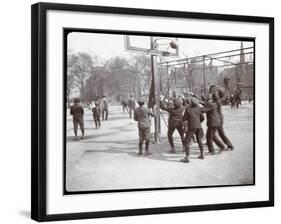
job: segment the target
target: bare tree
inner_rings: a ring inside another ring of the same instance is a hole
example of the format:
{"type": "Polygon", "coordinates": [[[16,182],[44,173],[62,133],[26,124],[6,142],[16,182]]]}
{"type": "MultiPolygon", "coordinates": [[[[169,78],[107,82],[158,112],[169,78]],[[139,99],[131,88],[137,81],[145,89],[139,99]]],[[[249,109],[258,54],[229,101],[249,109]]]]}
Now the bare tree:
{"type": "Polygon", "coordinates": [[[140,96],[143,94],[147,93],[150,87],[151,77],[151,62],[150,58],[146,55],[133,55],[130,59],[130,70],[133,75],[134,73],[133,88],[136,96],[140,96]]]}
{"type": "Polygon", "coordinates": [[[79,54],[68,53],[67,70],[67,101],[70,102],[70,94],[72,90],[79,88],[81,100],[89,102],[96,98],[98,96],[106,95],[118,97],[120,95],[127,95],[132,93],[136,96],[140,96],[147,89],[148,92],[151,77],[150,66],[151,66],[149,57],[141,55],[135,55],[129,59],[122,57],[115,57],[103,62],[98,56],[85,53],[77,53],[79,54]]]}
{"type": "Polygon", "coordinates": [[[85,98],[87,101],[91,101],[97,97],[103,95],[103,77],[106,71],[106,61],[102,61],[98,56],[94,55],[93,54],[92,59],[93,64],[88,78],[85,82],[85,91],[84,89],[85,94],[85,98]]]}
{"type": "Polygon", "coordinates": [[[78,87],[78,81],[77,77],[79,77],[78,63],[78,59],[77,55],[74,54],[69,51],[67,57],[67,79],[66,94],[68,107],[70,104],[70,95],[72,90],[78,87]]]}
{"type": "Polygon", "coordinates": [[[79,53],[77,54],[70,54],[68,55],[67,68],[67,93],[68,103],[69,101],[69,96],[72,89],[77,88],[79,89],[80,93],[81,100],[84,101],[85,99],[85,86],[86,80],[90,77],[93,72],[93,61],[91,55],[90,55],[86,53],[79,53]]]}

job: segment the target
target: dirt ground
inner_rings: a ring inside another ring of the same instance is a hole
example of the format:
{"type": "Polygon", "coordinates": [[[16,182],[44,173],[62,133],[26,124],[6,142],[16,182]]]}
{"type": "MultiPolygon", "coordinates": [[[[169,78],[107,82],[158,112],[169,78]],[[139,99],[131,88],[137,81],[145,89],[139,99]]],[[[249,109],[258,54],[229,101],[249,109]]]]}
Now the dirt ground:
{"type": "MultiPolygon", "coordinates": [[[[72,118],[68,114],[67,121],[66,166],[66,188],[68,192],[80,191],[118,190],[131,189],[156,188],[183,187],[228,185],[236,185],[253,184],[254,178],[254,173],[253,120],[253,105],[245,102],[239,109],[230,109],[230,106],[223,106],[224,120],[224,128],[227,135],[231,140],[235,148],[233,151],[226,151],[220,154],[212,155],[207,154],[207,146],[204,145],[206,155],[205,160],[198,159],[199,151],[197,144],[192,143],[191,150],[191,162],[187,164],[178,161],[185,156],[184,155],[178,133],[174,132],[174,136],[177,153],[173,154],[168,153],[169,147],[167,136],[167,129],[163,120],[161,122],[162,131],[161,135],[162,139],[161,143],[151,144],[150,148],[153,154],[149,156],[138,156],[138,138],[137,123],[132,119],[130,119],[128,113],[123,113],[121,105],[110,105],[109,112],[109,121],[102,121],[101,129],[95,129],[92,114],[89,109],[85,109],[85,140],[74,140],[74,136],[72,118]]],[[[163,116],[167,119],[167,113],[163,116]]]]}

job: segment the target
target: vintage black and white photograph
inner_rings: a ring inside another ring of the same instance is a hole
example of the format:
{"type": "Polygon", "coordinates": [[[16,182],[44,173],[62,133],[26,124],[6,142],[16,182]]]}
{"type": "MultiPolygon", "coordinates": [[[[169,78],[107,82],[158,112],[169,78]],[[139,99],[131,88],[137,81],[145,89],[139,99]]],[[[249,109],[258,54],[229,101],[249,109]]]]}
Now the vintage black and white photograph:
{"type": "Polygon", "coordinates": [[[185,188],[254,185],[255,181],[254,157],[255,153],[254,139],[255,91],[255,39],[244,37],[239,38],[223,37],[158,34],[114,32],[89,30],[75,30],[65,29],[65,40],[64,58],[65,62],[64,77],[65,81],[64,96],[64,123],[65,127],[64,176],[65,194],[144,190],[178,189],[185,188]]]}

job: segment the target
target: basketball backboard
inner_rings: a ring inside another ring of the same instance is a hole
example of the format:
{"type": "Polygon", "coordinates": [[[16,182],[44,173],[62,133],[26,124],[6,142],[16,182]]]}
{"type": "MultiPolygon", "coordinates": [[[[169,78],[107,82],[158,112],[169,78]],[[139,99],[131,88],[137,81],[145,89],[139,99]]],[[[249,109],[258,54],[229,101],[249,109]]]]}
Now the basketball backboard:
{"type": "Polygon", "coordinates": [[[125,50],[130,52],[139,53],[149,54],[153,55],[157,55],[173,57],[177,57],[179,49],[178,48],[178,39],[173,37],[157,37],[151,36],[129,35],[125,35],[125,50]]]}

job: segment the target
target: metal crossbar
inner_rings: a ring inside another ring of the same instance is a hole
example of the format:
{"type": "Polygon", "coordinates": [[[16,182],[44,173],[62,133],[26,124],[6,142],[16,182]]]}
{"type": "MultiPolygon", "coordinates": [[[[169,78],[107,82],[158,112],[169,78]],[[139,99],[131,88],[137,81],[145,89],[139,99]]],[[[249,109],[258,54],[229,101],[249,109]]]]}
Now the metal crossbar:
{"type": "Polygon", "coordinates": [[[226,58],[243,55],[252,54],[255,52],[251,51],[252,52],[239,53],[229,54],[228,55],[227,53],[235,52],[243,50],[243,51],[251,49],[253,49],[253,47],[246,47],[248,48],[244,48],[226,51],[209,54],[197,56],[186,58],[179,59],[167,61],[159,63],[159,65],[165,65],[169,67],[177,65],[186,64],[190,64],[198,62],[201,62],[205,60],[210,60],[215,59],[226,58]],[[221,56],[214,56],[217,55],[222,55],[226,53],[227,55],[221,56]],[[200,60],[195,60],[198,59],[200,60]]]}

